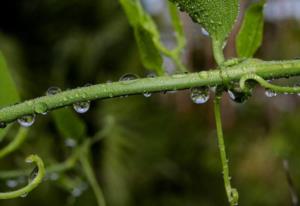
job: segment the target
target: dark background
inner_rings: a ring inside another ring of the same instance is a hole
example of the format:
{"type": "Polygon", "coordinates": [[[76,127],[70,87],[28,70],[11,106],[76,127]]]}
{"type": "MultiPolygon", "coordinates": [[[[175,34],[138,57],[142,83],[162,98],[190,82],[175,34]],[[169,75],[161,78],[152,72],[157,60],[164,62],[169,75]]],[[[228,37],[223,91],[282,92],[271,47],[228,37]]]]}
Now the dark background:
{"type": "MultiPolygon", "coordinates": [[[[113,131],[102,141],[92,147],[93,165],[109,206],[131,206],[135,205],[152,206],[163,206],[226,205],[226,200],[221,171],[211,100],[205,105],[194,105],[190,99],[188,90],[170,94],[155,94],[148,98],[141,96],[92,102],[92,107],[88,113],[80,116],[87,124],[89,137],[105,128],[107,119],[114,121],[113,131]]],[[[0,47],[6,58],[23,100],[43,95],[49,86],[58,86],[63,89],[73,88],[89,83],[96,84],[110,80],[117,81],[124,73],[134,73],[145,77],[146,70],[142,67],[132,31],[117,0],[12,0],[0,2],[0,47]]],[[[223,117],[225,138],[233,184],[240,191],[240,205],[244,206],[291,205],[291,199],[288,185],[282,164],[283,159],[289,160],[290,172],[296,188],[300,188],[300,126],[300,97],[296,95],[282,95],[267,99],[262,88],[257,88],[252,98],[244,104],[233,103],[225,94],[223,102],[223,117]]],[[[300,57],[300,19],[295,16],[300,10],[298,1],[270,1],[266,9],[266,20],[263,46],[255,56],[267,60],[293,59],[300,57]]],[[[79,165],[73,171],[59,175],[59,179],[54,181],[47,180],[26,197],[13,200],[1,200],[0,205],[10,206],[17,205],[96,205],[93,193],[87,183],[79,165]],[[80,196],[74,197],[74,188],[67,187],[64,182],[68,180],[77,185],[85,185],[80,196]]],[[[30,131],[30,137],[18,151],[1,161],[0,170],[24,168],[23,159],[27,154],[38,153],[48,166],[54,160],[63,161],[70,152],[54,125],[51,115],[39,117],[30,131]]],[[[183,57],[190,70],[194,72],[214,67],[209,38],[201,34],[201,28],[193,23],[186,14],[182,14],[188,43],[183,57]]],[[[157,6],[160,1],[149,1],[149,9],[153,14],[165,41],[169,41],[170,25],[164,7],[153,11],[151,6],[157,6]]],[[[226,56],[231,58],[235,55],[233,38],[237,30],[237,26],[226,49],[226,56]]],[[[7,186],[7,180],[1,180],[0,185],[1,191],[11,190],[7,186]]],[[[279,82],[285,84],[297,82],[298,78],[279,82]]],[[[18,127],[17,123],[9,136],[13,136],[18,127]]],[[[244,7],[250,1],[242,1],[242,13],[244,7]]],[[[166,67],[172,70],[172,65],[166,61],[166,67]]],[[[2,148],[10,140],[1,143],[2,148]]]]}

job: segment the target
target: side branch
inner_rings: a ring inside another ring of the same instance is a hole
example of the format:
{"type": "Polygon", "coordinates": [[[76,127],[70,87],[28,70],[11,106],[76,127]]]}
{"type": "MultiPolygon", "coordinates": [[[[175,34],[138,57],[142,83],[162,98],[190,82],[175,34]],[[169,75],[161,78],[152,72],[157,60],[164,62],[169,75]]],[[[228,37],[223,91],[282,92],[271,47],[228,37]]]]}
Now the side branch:
{"type": "Polygon", "coordinates": [[[222,71],[218,70],[203,71],[198,73],[180,74],[169,76],[164,76],[153,78],[146,78],[127,81],[99,84],[96,85],[69,90],[50,96],[45,96],[30,100],[0,109],[0,125],[4,125],[13,121],[25,115],[28,115],[36,113],[43,113],[79,102],[89,101],[99,99],[104,99],[128,95],[141,94],[147,92],[151,93],[164,91],[188,89],[193,87],[204,86],[213,86],[226,84],[226,82],[239,81],[244,76],[250,74],[255,74],[265,79],[271,79],[291,76],[300,75],[300,60],[274,61],[265,61],[254,59],[248,59],[239,64],[232,66],[223,68],[222,71]]]}

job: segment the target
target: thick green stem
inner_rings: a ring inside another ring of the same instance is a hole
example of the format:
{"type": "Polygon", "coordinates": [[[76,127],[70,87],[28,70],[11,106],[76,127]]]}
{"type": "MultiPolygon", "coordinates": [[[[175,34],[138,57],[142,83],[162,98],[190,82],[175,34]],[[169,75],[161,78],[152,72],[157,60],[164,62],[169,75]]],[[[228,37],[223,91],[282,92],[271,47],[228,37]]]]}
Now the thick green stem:
{"type": "Polygon", "coordinates": [[[226,154],[225,145],[223,135],[222,125],[221,114],[221,106],[220,104],[221,98],[220,96],[216,96],[214,101],[214,105],[215,119],[217,132],[219,149],[223,171],[223,176],[225,187],[226,192],[228,200],[231,206],[237,205],[238,203],[238,194],[237,190],[231,187],[230,177],[229,172],[228,160],[226,154]]]}
{"type": "Polygon", "coordinates": [[[4,192],[0,193],[0,199],[10,199],[20,197],[24,195],[26,195],[38,186],[42,181],[45,175],[45,170],[43,162],[37,155],[30,155],[30,156],[26,158],[26,162],[31,163],[33,162],[37,164],[38,169],[38,173],[34,179],[26,186],[20,189],[13,191],[8,192],[4,192]]]}
{"type": "Polygon", "coordinates": [[[255,74],[265,79],[271,79],[295,75],[300,75],[300,60],[280,61],[272,61],[268,62],[264,61],[251,59],[243,62],[243,63],[229,67],[226,67],[221,70],[202,71],[198,73],[182,74],[170,76],[165,76],[154,78],[147,78],[128,81],[101,84],[69,90],[50,96],[44,96],[0,109],[0,124],[11,122],[22,116],[36,113],[45,112],[40,109],[42,108],[48,111],[73,104],[77,102],[87,101],[117,97],[127,95],[141,94],[147,92],[156,92],[172,90],[181,90],[199,86],[209,86],[222,85],[227,82],[238,81],[244,76],[248,74],[255,74]]]}

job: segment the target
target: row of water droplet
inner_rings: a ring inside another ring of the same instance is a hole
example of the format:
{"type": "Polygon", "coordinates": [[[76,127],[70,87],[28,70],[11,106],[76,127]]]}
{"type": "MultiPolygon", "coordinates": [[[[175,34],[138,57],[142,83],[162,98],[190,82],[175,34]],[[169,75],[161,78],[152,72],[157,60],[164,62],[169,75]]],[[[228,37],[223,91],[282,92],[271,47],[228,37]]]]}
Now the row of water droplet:
{"type": "MultiPolygon", "coordinates": [[[[203,104],[207,102],[210,98],[210,88],[207,86],[202,86],[196,87],[191,88],[191,92],[190,96],[192,101],[196,104],[203,104]]],[[[230,98],[234,101],[238,103],[242,103],[246,101],[251,95],[231,88],[228,92],[230,98]]],[[[36,116],[34,113],[29,115],[25,115],[21,117],[17,120],[20,125],[24,127],[28,127],[32,126],[35,120],[36,116]]],[[[78,113],[82,114],[87,112],[90,108],[90,101],[83,101],[81,102],[77,102],[73,104],[73,109],[78,113]]],[[[134,74],[129,73],[122,76],[118,81],[126,83],[129,81],[135,80],[139,78],[138,76],[134,74]]],[[[36,113],[46,115],[48,111],[47,105],[44,103],[39,103],[35,108],[36,113]]],[[[51,87],[47,90],[46,95],[51,96],[60,93],[62,90],[58,87],[51,87]]],[[[277,96],[277,93],[269,89],[266,89],[265,94],[268,97],[273,97],[277,96]]],[[[146,97],[151,97],[152,93],[146,91],[142,94],[146,97]]],[[[153,78],[156,76],[153,72],[146,76],[149,78],[153,78]]],[[[0,127],[2,128],[6,126],[6,124],[0,121],[0,127]]],[[[92,86],[88,84],[84,86],[92,86]]],[[[127,97],[126,95],[121,97],[127,97]]],[[[297,95],[300,96],[300,93],[297,95]]]]}

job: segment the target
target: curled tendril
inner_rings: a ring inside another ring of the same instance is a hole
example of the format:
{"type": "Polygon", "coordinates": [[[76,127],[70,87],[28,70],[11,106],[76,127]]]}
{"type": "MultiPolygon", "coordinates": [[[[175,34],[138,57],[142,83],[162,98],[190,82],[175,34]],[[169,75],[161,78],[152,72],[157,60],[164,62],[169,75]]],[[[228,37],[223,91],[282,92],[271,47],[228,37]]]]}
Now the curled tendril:
{"type": "Polygon", "coordinates": [[[34,179],[27,185],[24,187],[14,191],[6,192],[0,192],[0,199],[11,199],[19,197],[27,194],[37,187],[42,181],[44,176],[45,176],[45,169],[44,164],[42,160],[39,156],[35,155],[31,155],[26,158],[26,163],[36,163],[38,169],[38,173],[34,179]]]}
{"type": "Polygon", "coordinates": [[[243,91],[247,92],[251,89],[247,86],[246,82],[250,80],[253,80],[257,82],[263,87],[267,89],[269,89],[275,92],[282,93],[288,93],[293,94],[300,93],[300,87],[296,87],[280,86],[275,85],[270,83],[261,77],[255,74],[247,74],[240,79],[240,87],[243,91]]]}

